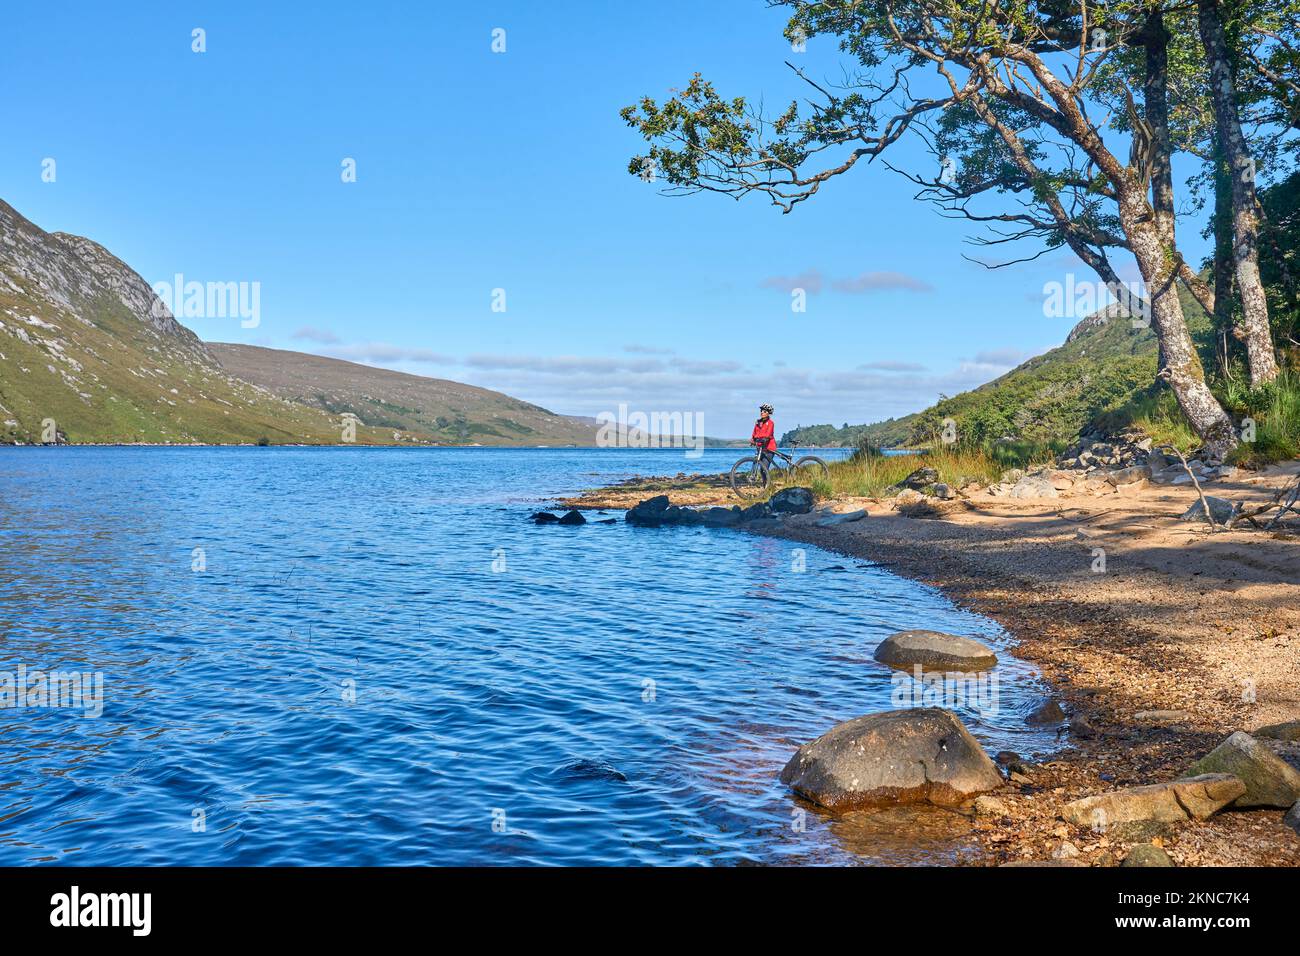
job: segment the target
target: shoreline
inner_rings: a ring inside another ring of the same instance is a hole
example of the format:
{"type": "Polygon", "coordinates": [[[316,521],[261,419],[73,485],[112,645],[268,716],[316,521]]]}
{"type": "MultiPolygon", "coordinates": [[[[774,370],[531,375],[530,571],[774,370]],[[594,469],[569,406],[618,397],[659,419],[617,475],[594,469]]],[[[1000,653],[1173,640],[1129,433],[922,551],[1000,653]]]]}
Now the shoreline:
{"type": "MultiPolygon", "coordinates": [[[[1126,854],[1128,842],[1064,822],[1059,810],[1076,798],[1174,779],[1233,732],[1300,719],[1300,536],[1255,531],[1209,532],[1206,526],[1177,519],[1198,498],[1190,487],[1148,485],[1143,488],[1038,499],[1010,499],[978,493],[911,515],[898,511],[896,499],[840,499],[828,504],[835,512],[867,508],[868,518],[848,524],[819,528],[817,512],[737,530],[793,540],[874,562],[894,573],[936,587],[953,603],[996,620],[1015,641],[1014,655],[1035,665],[1074,723],[1061,729],[1059,749],[1025,781],[994,793],[1006,812],[1000,816],[971,813],[972,834],[979,846],[970,866],[1026,861],[1114,866],[1126,854]]],[[[1282,823],[1283,810],[1232,811],[1164,830],[1155,836],[1177,865],[1300,866],[1300,836],[1282,823]]],[[[1234,500],[1261,499],[1300,468],[1291,462],[1206,488],[1234,500]]],[[[650,495],[620,486],[563,500],[570,507],[625,508],[650,495]]],[[[698,487],[666,492],[674,504],[733,504],[727,493],[698,487]]],[[[1300,765],[1300,743],[1274,747],[1294,765],[1300,765]]]]}

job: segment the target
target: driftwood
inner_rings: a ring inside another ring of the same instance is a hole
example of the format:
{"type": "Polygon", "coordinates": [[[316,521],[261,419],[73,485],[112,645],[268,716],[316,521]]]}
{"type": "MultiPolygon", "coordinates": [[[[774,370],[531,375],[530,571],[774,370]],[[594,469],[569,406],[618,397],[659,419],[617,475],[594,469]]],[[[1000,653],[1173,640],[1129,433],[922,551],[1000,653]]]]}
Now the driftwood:
{"type": "MultiPolygon", "coordinates": [[[[1162,452],[1167,450],[1173,452],[1178,458],[1196,490],[1206,518],[1212,531],[1219,528],[1214,518],[1212,511],[1197,477],[1191,468],[1186,458],[1180,450],[1172,445],[1163,445],[1158,448],[1162,452]]],[[[1225,527],[1230,527],[1232,520],[1236,518],[1235,514],[1225,527]]]]}
{"type": "Polygon", "coordinates": [[[1238,503],[1238,512],[1226,523],[1225,528],[1230,529],[1240,520],[1248,521],[1252,526],[1258,528],[1262,525],[1254,519],[1276,508],[1281,508],[1262,529],[1271,531],[1289,511],[1296,511],[1298,501],[1300,501],[1300,475],[1297,475],[1291,482],[1276,491],[1270,501],[1251,509],[1246,509],[1243,503],[1238,503]]]}
{"type": "Polygon", "coordinates": [[[1300,475],[1295,476],[1292,480],[1276,491],[1269,502],[1250,508],[1246,507],[1244,501],[1238,500],[1234,505],[1234,512],[1222,525],[1216,522],[1201,485],[1183,453],[1173,445],[1161,445],[1158,450],[1172,452],[1178,458],[1196,490],[1204,513],[1212,531],[1231,530],[1241,521],[1247,521],[1252,527],[1273,530],[1289,511],[1300,516],[1300,475]],[[1261,525],[1255,519],[1275,509],[1279,509],[1266,525],[1261,525]]]}

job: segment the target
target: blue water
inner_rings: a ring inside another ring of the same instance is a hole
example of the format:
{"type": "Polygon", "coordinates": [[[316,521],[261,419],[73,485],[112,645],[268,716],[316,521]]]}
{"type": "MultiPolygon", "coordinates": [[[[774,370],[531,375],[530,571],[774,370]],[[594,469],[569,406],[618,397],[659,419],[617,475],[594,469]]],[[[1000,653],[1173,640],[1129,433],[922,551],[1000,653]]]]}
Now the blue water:
{"type": "MultiPolygon", "coordinates": [[[[656,864],[873,861],[928,847],[919,835],[891,848],[874,832],[807,811],[778,783],[777,774],[796,746],[844,719],[891,707],[889,672],[871,660],[875,643],[899,628],[928,627],[971,634],[1005,648],[998,625],[950,606],[937,592],[841,555],[727,529],[634,529],[621,521],[570,528],[530,524],[538,499],[638,474],[724,469],[739,453],[719,448],[692,462],[678,451],[501,449],[3,448],[0,462],[0,671],[63,669],[103,673],[103,713],[92,719],[70,708],[0,708],[0,864],[656,864]]],[[[1003,657],[998,715],[963,714],[989,748],[1033,749],[1021,718],[1040,689],[1027,665],[1003,657]]]]}

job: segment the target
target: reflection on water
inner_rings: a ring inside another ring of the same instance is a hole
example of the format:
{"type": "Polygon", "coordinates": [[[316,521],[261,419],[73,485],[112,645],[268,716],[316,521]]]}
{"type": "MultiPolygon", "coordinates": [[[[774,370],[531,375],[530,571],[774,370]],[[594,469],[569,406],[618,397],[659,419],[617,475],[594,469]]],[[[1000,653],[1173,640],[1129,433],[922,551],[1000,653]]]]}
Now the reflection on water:
{"type": "MultiPolygon", "coordinates": [[[[811,812],[802,831],[792,825],[801,804],[776,779],[795,747],[844,719],[890,707],[890,672],[870,659],[876,643],[893,631],[920,626],[960,632],[1006,647],[996,624],[954,608],[934,591],[851,559],[782,541],[704,528],[638,529],[625,524],[537,527],[524,520],[539,498],[633,474],[720,469],[737,456],[734,449],[707,450],[702,463],[661,451],[430,449],[10,449],[0,449],[0,672],[24,667],[103,674],[103,715],[89,720],[71,708],[0,708],[0,864],[521,864],[945,862],[961,854],[961,818],[947,811],[833,819],[811,812]]],[[[1042,750],[1051,742],[1022,729],[1037,688],[1026,664],[1003,657],[997,715],[962,715],[989,749],[1042,750]]]]}

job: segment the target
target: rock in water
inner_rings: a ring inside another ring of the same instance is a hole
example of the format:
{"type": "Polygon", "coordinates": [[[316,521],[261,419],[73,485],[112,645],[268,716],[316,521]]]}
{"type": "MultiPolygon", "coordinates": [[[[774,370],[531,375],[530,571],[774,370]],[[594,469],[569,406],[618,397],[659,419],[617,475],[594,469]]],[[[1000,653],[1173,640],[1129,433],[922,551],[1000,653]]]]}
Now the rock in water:
{"type": "Polygon", "coordinates": [[[878,713],[843,722],[799,749],[781,773],[781,780],[807,799],[834,811],[900,804],[925,802],[947,807],[1002,786],[1002,778],[991,760],[954,714],[936,707],[878,713]]]}
{"type": "Polygon", "coordinates": [[[664,514],[670,506],[669,498],[665,495],[660,495],[640,502],[627,512],[625,519],[629,524],[640,525],[655,527],[664,523],[664,514]]]}
{"type": "Polygon", "coordinates": [[[1268,747],[1242,731],[1236,731],[1188,770],[1188,777],[1203,774],[1232,774],[1244,784],[1245,792],[1235,800],[1233,805],[1240,808],[1255,807],[1291,808],[1300,798],[1300,773],[1276,755],[1268,747]]]}
{"type": "Polygon", "coordinates": [[[815,498],[811,489],[803,487],[793,487],[783,489],[773,494],[767,503],[774,513],[806,514],[811,511],[814,505],[815,498]]]}
{"type": "Polygon", "coordinates": [[[1048,699],[1038,706],[1027,716],[1026,722],[1031,725],[1044,725],[1058,723],[1065,720],[1066,716],[1058,703],[1053,699],[1048,699]]]}
{"type": "Polygon", "coordinates": [[[1099,826],[1104,828],[1117,824],[1140,822],[1172,823],[1207,818],[1245,793],[1245,785],[1234,776],[1227,774],[1205,774],[1176,781],[1109,792],[1076,800],[1066,805],[1061,812],[1066,820],[1081,826],[1099,826]]]}
{"type": "Polygon", "coordinates": [[[1121,865],[1123,867],[1171,867],[1175,865],[1167,853],[1161,848],[1149,843],[1132,845],[1127,856],[1121,865]]]}
{"type": "Polygon", "coordinates": [[[538,512],[529,517],[537,524],[554,523],[560,520],[558,516],[548,512],[538,512]]]}
{"type": "MultiPolygon", "coordinates": [[[[1224,524],[1236,513],[1236,506],[1228,500],[1214,496],[1206,496],[1206,501],[1216,524],[1224,524]]],[[[1180,520],[1192,522],[1202,522],[1206,520],[1204,507],[1199,499],[1180,516],[1180,520]]]]}
{"type": "Polygon", "coordinates": [[[725,527],[735,525],[741,521],[741,513],[739,508],[727,508],[715,506],[709,508],[702,512],[702,521],[704,525],[715,527],[725,527]]]}
{"type": "Polygon", "coordinates": [[[561,525],[582,525],[586,523],[585,517],[578,510],[569,510],[557,523],[561,525]]]}
{"type": "Polygon", "coordinates": [[[879,645],[874,654],[874,659],[892,667],[908,669],[918,664],[923,670],[958,672],[968,672],[985,670],[997,665],[997,657],[991,649],[971,638],[925,630],[911,630],[893,634],[879,645]]]}

